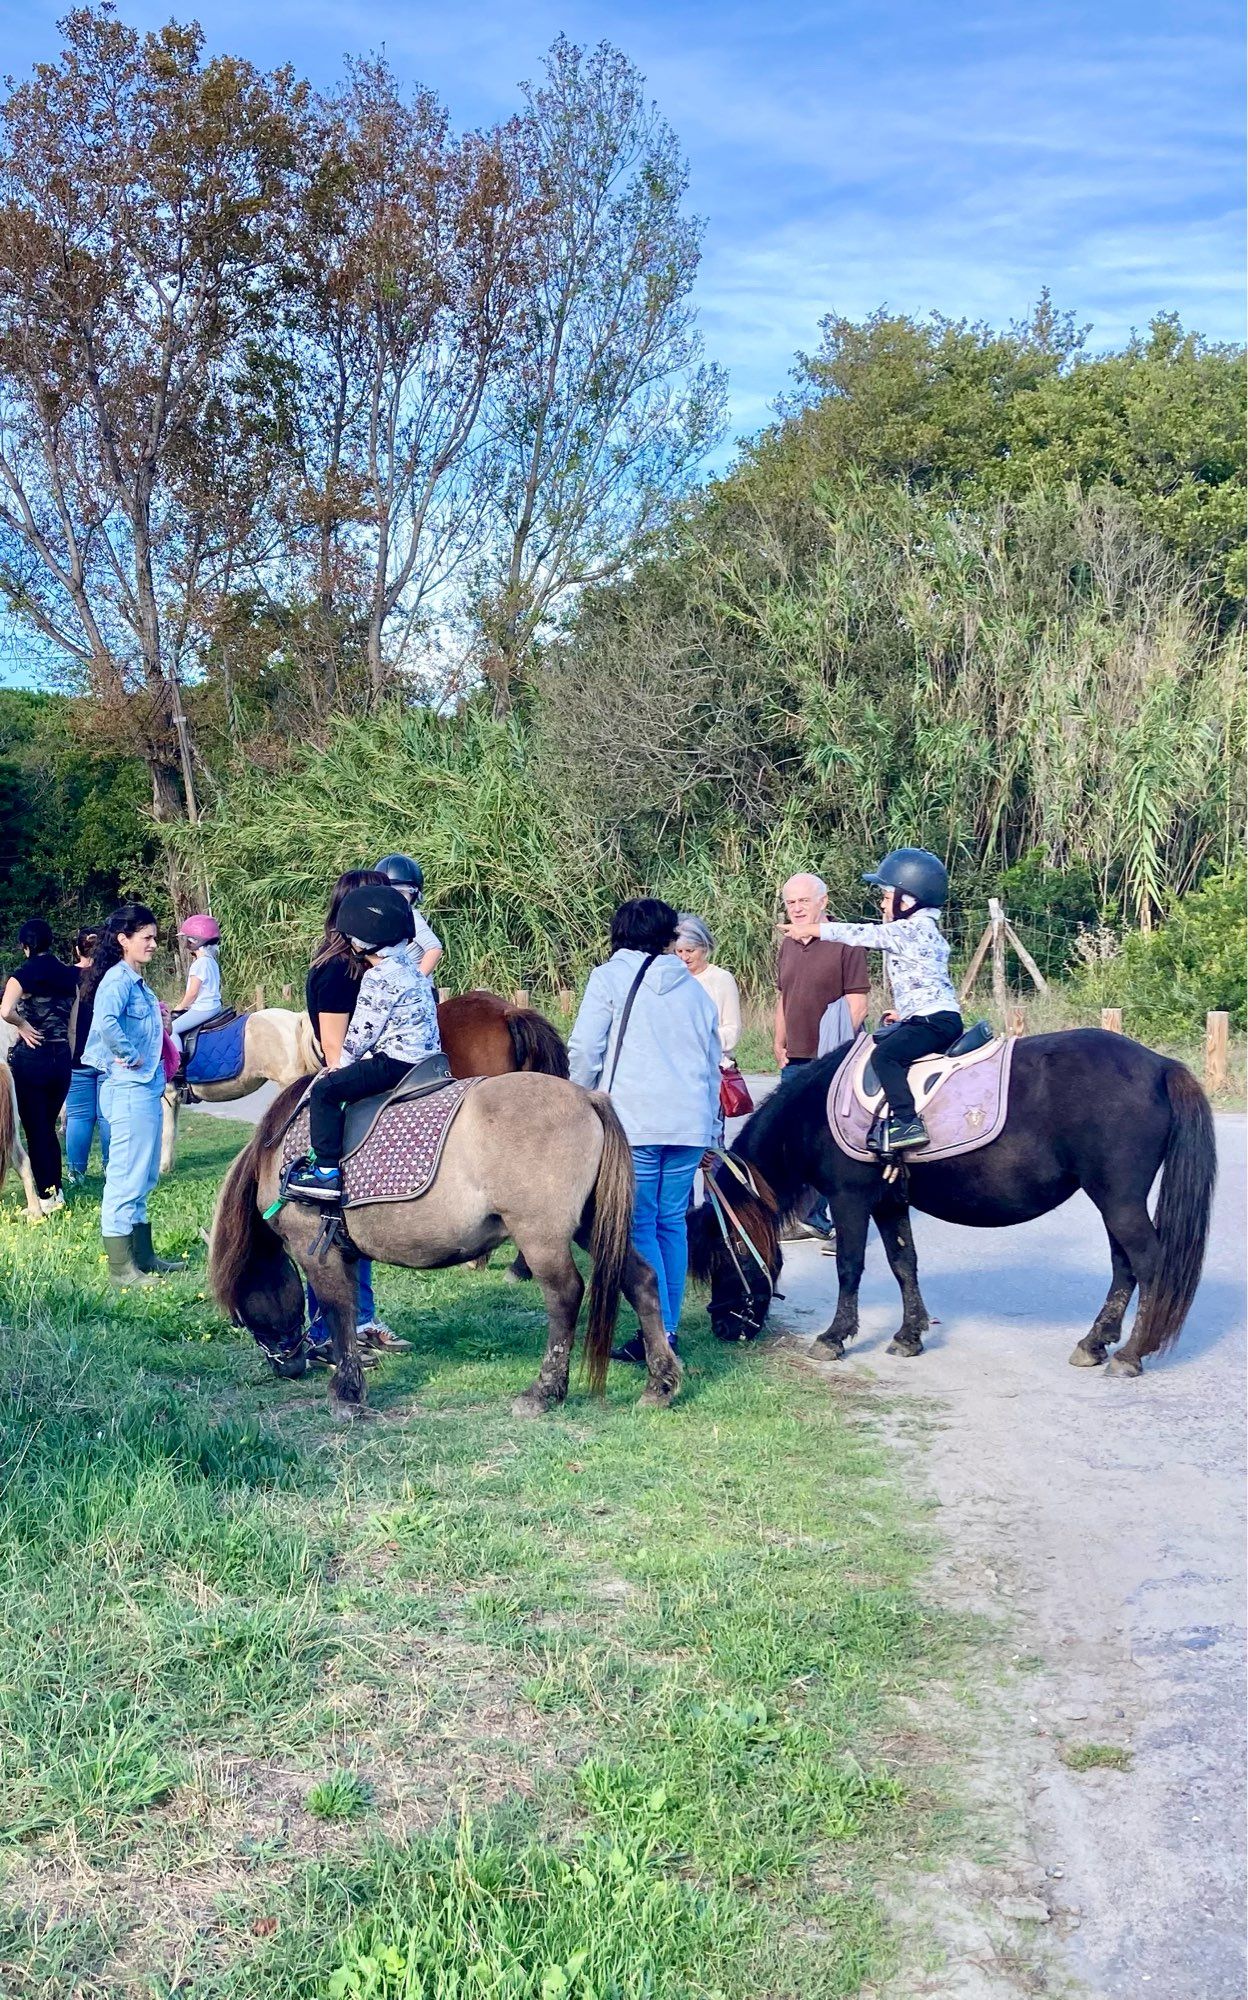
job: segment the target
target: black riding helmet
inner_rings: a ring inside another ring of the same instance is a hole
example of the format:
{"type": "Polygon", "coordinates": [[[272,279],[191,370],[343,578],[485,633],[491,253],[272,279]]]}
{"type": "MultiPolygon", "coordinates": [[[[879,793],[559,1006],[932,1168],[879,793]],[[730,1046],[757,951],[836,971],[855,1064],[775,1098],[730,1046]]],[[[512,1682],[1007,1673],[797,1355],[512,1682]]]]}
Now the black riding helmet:
{"type": "Polygon", "coordinates": [[[936,855],[926,850],[908,847],[890,851],[875,870],[863,874],[863,881],[874,886],[891,887],[912,898],[916,905],[925,908],[935,908],[944,904],[949,895],[949,876],[945,866],[936,855]]]}
{"type": "Polygon", "coordinates": [[[413,903],[419,903],[423,898],[424,878],[423,869],[415,859],[407,854],[396,852],[382,857],[376,864],[376,871],[384,875],[392,886],[401,892],[405,892],[413,903]]]}
{"type": "Polygon", "coordinates": [[[373,952],[411,940],[415,932],[410,903],[396,888],[383,885],[369,885],[352,890],[344,898],[337,913],[335,928],[361,951],[373,952]]]}

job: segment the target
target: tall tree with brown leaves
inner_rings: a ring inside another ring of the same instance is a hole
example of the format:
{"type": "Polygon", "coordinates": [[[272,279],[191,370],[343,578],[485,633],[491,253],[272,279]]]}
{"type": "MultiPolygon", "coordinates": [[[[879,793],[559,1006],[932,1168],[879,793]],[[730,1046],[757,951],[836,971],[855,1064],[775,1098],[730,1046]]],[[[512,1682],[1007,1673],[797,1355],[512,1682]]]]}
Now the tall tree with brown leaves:
{"type": "Polygon", "coordinates": [[[117,738],[142,751],[150,771],[156,817],[196,816],[195,759],[181,688],[214,608],[257,533],[266,478],[267,422],[258,421],[247,378],[246,341],[264,322],[305,95],[288,71],[267,78],[233,57],[204,61],[199,27],[174,25],[140,36],[105,6],[68,15],[59,57],[11,88],[0,110],[0,590],[10,613],[39,636],[70,684],[89,692],[117,738]]]}
{"type": "Polygon", "coordinates": [[[370,701],[379,700],[411,653],[411,637],[469,552],[479,546],[483,469],[482,404],[507,340],[525,270],[520,256],[528,235],[519,189],[499,134],[454,136],[438,99],[423,88],[405,96],[383,59],[350,62],[344,85],[318,103],[287,277],[286,341],[272,378],[289,453],[284,515],[294,591],[311,610],[307,624],[319,632],[320,700],[334,701],[343,654],[356,646],[364,652],[370,701]]]}

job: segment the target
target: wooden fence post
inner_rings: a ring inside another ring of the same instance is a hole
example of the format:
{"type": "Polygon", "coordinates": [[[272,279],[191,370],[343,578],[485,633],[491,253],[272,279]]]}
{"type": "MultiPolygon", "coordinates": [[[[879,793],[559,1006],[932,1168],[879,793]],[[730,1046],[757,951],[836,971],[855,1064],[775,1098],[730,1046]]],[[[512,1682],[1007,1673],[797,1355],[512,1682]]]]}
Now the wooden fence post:
{"type": "Polygon", "coordinates": [[[526,1009],[529,1005],[529,992],[524,989],[516,989],[512,996],[513,1005],[517,1008],[526,1009]]]}
{"type": "Polygon", "coordinates": [[[991,938],[991,961],[994,1004],[1003,1015],[1007,1004],[1007,995],[1005,969],[1005,919],[999,899],[989,898],[989,907],[991,938]]]}
{"type": "Polygon", "coordinates": [[[1026,1034],[1026,1019],[1024,1009],[1018,1005],[1009,1010],[1007,1025],[1007,1033],[1014,1037],[1020,1037],[1026,1034]]]}
{"type": "Polygon", "coordinates": [[[292,997],[292,988],[290,984],[283,984],[281,988],[281,997],[284,1002],[289,1002],[292,997]]]}
{"type": "Polygon", "coordinates": [[[1211,1094],[1224,1092],[1227,1084],[1227,1066],[1229,1014],[1222,1011],[1209,1011],[1206,1018],[1205,1079],[1206,1090],[1211,1094]]]}
{"type": "Polygon", "coordinates": [[[1121,1008],[1105,1007],[1101,1011],[1101,1025],[1103,1030],[1120,1034],[1122,1033],[1122,1012],[1121,1008]]]}
{"type": "Polygon", "coordinates": [[[560,1011],[565,1014],[572,1013],[574,997],[572,990],[566,987],[559,987],[557,995],[558,1003],[560,1011]]]}
{"type": "Polygon", "coordinates": [[[266,1006],[265,989],[262,984],[257,984],[254,990],[254,1005],[257,1010],[264,1010],[266,1006]]]}

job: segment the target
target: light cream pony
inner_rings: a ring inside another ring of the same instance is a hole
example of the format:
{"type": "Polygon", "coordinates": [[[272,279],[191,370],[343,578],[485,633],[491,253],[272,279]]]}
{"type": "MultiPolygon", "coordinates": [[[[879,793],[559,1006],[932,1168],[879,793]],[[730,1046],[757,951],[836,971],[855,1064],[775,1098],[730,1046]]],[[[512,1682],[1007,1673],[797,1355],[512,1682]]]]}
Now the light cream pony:
{"type": "MultiPolygon", "coordinates": [[[[196,1096],[207,1102],[226,1102],[248,1096],[268,1081],[283,1086],[316,1072],[323,1066],[307,1013],[280,1008],[258,1009],[247,1017],[243,1043],[244,1065],[241,1075],[226,1082],[193,1086],[196,1096]]],[[[161,1173],[170,1172],[175,1162],[180,1094],[171,1087],[164,1094],[161,1173]]]]}

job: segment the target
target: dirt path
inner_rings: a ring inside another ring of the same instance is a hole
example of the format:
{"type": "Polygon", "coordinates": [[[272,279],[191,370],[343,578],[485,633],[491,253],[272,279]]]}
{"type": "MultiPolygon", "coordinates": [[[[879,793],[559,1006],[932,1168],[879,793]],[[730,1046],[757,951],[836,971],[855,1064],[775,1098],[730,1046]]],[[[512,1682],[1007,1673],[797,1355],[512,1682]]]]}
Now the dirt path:
{"type": "MultiPolygon", "coordinates": [[[[1203,1285],[1179,1349],[1133,1382],[1068,1367],[1067,1354],[1103,1298],[1109,1266],[1100,1219],[1082,1195],[1054,1215],[1016,1230],[970,1232],[915,1215],[922,1284],[934,1325],[925,1357],[907,1363],[883,1352],[898,1319],[897,1293],[874,1236],[863,1291],[863,1332],[848,1364],[901,1398],[898,1442],[939,1504],[938,1526],[949,1549],[936,1580],[951,1604],[1007,1616],[1011,1649],[1024,1663],[968,1772],[974,1794],[1012,1807],[1017,1842],[1006,1872],[964,1876],[945,1927],[952,1959],[931,1984],[909,1985],[908,1994],[1075,1992],[1172,2000],[1244,2000],[1244,1282],[1245,1120],[1225,1114],[1217,1118],[1221,1173],[1214,1232],[1203,1285]],[[1129,1749],[1131,1769],[1069,1770],[1058,1752],[1093,1743],[1129,1749]]],[[[788,1246],[781,1323],[805,1344],[831,1318],[835,1271],[811,1243],[788,1246]]]]}

